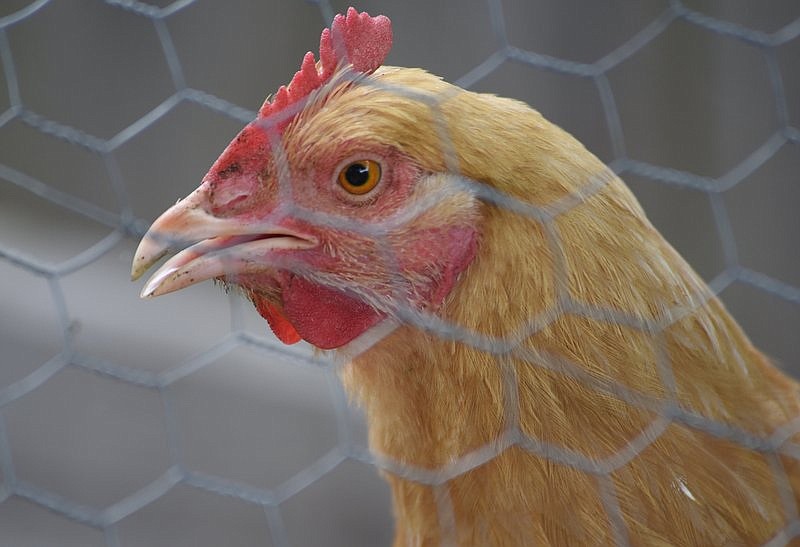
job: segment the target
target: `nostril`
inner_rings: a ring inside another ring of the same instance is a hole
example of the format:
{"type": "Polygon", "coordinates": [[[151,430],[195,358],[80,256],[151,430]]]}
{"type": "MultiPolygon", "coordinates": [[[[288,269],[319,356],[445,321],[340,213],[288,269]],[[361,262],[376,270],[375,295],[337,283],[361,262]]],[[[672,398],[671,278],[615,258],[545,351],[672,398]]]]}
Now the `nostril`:
{"type": "Polygon", "coordinates": [[[222,211],[239,206],[251,196],[256,186],[256,181],[251,177],[231,177],[224,179],[215,181],[210,185],[209,198],[212,206],[215,211],[222,211]]]}
{"type": "Polygon", "coordinates": [[[229,201],[224,205],[224,207],[231,208],[235,207],[239,204],[246,200],[248,196],[244,195],[240,195],[235,197],[229,201]]]}

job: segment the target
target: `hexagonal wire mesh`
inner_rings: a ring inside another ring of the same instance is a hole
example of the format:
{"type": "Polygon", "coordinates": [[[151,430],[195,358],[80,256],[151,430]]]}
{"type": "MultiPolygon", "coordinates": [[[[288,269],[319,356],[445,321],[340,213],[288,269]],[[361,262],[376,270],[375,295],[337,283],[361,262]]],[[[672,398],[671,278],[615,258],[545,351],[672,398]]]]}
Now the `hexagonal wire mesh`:
{"type": "MultiPolygon", "coordinates": [[[[630,542],[609,475],[639,453],[674,421],[759,451],[796,457],[795,425],[762,439],[673,404],[616,454],[599,461],[509,428],[504,437],[434,472],[417,469],[368,452],[361,415],[348,405],[333,365],[304,346],[282,347],[248,306],[205,285],[144,305],[126,279],[133,243],[167,202],[188,193],[239,127],[253,118],[264,90],[278,88],[316,38],[320,26],[346,7],[335,2],[220,3],[185,0],[150,4],[133,0],[74,2],[9,2],[0,14],[0,51],[5,85],[0,87],[0,268],[3,272],[0,389],[0,545],[377,545],[391,541],[387,491],[374,467],[438,486],[514,446],[596,476],[616,543],[630,542]]],[[[386,13],[394,20],[396,43],[389,64],[420,65],[467,88],[522,98],[577,135],[633,187],[652,220],[723,298],[759,346],[797,373],[800,266],[796,251],[800,122],[799,18],[796,3],[739,11],[727,3],[647,2],[619,9],[581,3],[478,0],[425,6],[364,2],[359,9],[386,13]]],[[[479,186],[484,199],[549,224],[607,182],[600,176],[582,194],[539,209],[479,186]]],[[[499,355],[514,349],[514,341],[482,337],[409,310],[408,319],[435,333],[499,355]]],[[[562,294],[561,312],[657,330],[664,325],[639,325],[626,315],[581,304],[562,294]]],[[[783,545],[800,532],[796,507],[787,499],[787,527],[769,543],[783,545]]],[[[646,404],[644,395],[621,384],[604,387],[633,406],[646,404]]],[[[564,373],[593,385],[577,366],[553,361],[564,373]]],[[[532,318],[530,329],[538,329],[548,318],[532,318]]],[[[441,503],[441,523],[454,518],[441,503]]]]}

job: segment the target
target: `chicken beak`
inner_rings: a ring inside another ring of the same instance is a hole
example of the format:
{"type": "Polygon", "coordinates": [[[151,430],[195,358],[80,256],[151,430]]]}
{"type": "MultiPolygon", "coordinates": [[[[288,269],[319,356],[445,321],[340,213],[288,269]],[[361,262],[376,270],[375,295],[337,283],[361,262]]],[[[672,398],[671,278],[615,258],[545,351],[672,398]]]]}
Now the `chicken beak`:
{"type": "Polygon", "coordinates": [[[281,227],[273,223],[218,217],[208,211],[205,187],[201,185],[198,189],[163,213],[151,226],[139,244],[133,259],[131,274],[133,280],[137,279],[162,257],[173,251],[180,251],[160,267],[146,283],[141,293],[142,298],[159,296],[211,278],[231,276],[263,269],[270,256],[277,251],[305,249],[317,246],[314,238],[281,227]]]}
{"type": "Polygon", "coordinates": [[[201,206],[200,194],[201,186],[186,198],[179,201],[160,216],[150,227],[139,244],[132,262],[131,277],[134,282],[154,264],[173,248],[195,242],[214,234],[211,228],[218,219],[204,210],[201,206]]]}

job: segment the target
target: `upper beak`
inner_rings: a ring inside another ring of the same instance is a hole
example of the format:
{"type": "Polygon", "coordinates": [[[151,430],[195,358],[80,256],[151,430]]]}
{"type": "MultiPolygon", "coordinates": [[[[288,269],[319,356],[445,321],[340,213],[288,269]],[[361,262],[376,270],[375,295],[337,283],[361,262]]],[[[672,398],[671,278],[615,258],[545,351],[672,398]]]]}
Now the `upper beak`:
{"type": "Polygon", "coordinates": [[[269,254],[279,250],[306,249],[316,246],[316,242],[313,238],[279,226],[274,223],[219,217],[208,212],[205,185],[201,185],[198,189],[163,213],[151,226],[139,244],[133,260],[131,274],[133,280],[137,279],[162,257],[172,251],[180,251],[160,267],[148,280],[141,293],[142,298],[157,296],[183,288],[207,279],[263,270],[269,254]]]}

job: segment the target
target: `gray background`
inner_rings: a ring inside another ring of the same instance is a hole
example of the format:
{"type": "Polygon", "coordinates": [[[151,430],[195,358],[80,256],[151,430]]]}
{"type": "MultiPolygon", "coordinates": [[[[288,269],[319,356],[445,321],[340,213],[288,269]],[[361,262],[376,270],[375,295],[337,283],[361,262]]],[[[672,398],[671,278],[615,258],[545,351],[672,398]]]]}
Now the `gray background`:
{"type": "MultiPolygon", "coordinates": [[[[346,3],[261,0],[132,3],[70,0],[39,2],[4,0],[0,5],[0,344],[0,546],[388,545],[391,535],[388,490],[364,455],[364,425],[356,409],[346,409],[334,371],[310,360],[309,347],[295,346],[286,354],[251,308],[207,283],[152,301],[140,301],[127,276],[136,236],[167,206],[191,191],[249,114],[294,73],[304,52],[316,49],[321,29],[346,3]],[[161,18],[157,8],[173,6],[175,12],[161,18]],[[279,497],[278,510],[264,500],[279,497]]],[[[363,1],[357,8],[391,16],[396,40],[387,64],[419,66],[475,89],[523,99],[580,138],[596,154],[622,172],[657,226],[721,296],[759,347],[792,372],[800,372],[800,261],[799,255],[800,2],[686,2],[669,10],[669,2],[460,0],[443,2],[363,1]],[[614,62],[598,79],[576,76],[590,64],[607,57],[614,62]],[[790,39],[772,48],[758,41],[790,39]]]]}

